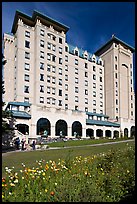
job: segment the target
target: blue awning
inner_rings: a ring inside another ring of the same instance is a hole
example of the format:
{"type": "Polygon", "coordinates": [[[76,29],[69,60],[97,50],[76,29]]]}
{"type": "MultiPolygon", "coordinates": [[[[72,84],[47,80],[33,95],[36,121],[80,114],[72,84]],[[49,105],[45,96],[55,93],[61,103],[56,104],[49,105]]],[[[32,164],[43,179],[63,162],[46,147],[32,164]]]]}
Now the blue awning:
{"type": "Polygon", "coordinates": [[[31,115],[23,111],[18,111],[12,110],[11,112],[14,118],[15,117],[16,118],[29,119],[31,118],[31,115]]]}
{"type": "Polygon", "coordinates": [[[9,102],[8,105],[21,106],[30,107],[31,104],[27,102],[19,102],[13,101],[15,102],[9,102]]]}
{"type": "Polygon", "coordinates": [[[86,124],[88,125],[92,125],[105,126],[119,127],[120,127],[120,124],[118,123],[111,122],[107,121],[97,120],[86,119],[86,124]]]}

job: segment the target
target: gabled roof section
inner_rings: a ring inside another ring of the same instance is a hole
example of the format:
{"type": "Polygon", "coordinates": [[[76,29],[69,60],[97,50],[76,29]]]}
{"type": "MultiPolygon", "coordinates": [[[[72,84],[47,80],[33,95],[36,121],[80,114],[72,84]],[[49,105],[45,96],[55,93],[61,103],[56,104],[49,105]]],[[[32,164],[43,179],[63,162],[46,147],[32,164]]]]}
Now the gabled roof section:
{"type": "Polygon", "coordinates": [[[18,19],[20,18],[24,21],[23,22],[30,26],[34,26],[36,22],[37,19],[39,19],[43,24],[48,26],[52,25],[56,30],[60,32],[63,31],[66,33],[69,29],[69,27],[63,24],[58,21],[55,20],[50,17],[48,17],[48,16],[41,13],[35,10],[34,9],[32,17],[18,10],[17,10],[15,14],[14,20],[12,28],[12,31],[10,32],[14,33],[16,32],[18,19]]]}
{"type": "Polygon", "coordinates": [[[21,106],[30,107],[31,104],[27,102],[9,102],[8,105],[21,106]]]}
{"type": "Polygon", "coordinates": [[[114,43],[115,42],[121,44],[131,50],[131,52],[134,52],[135,50],[135,48],[126,43],[115,36],[113,35],[111,39],[110,40],[105,43],[107,44],[105,44],[96,51],[95,54],[96,55],[98,56],[100,52],[101,51],[108,45],[114,43]]]}

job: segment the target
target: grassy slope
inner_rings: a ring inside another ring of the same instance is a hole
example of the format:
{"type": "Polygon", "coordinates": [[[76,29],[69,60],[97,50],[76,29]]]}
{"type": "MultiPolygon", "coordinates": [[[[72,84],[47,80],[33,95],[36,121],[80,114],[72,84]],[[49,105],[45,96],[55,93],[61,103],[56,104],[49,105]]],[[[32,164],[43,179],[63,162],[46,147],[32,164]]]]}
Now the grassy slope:
{"type": "Polygon", "coordinates": [[[30,167],[30,168],[34,166],[35,168],[36,162],[34,161],[43,159],[48,161],[49,160],[53,160],[57,161],[60,157],[62,159],[66,159],[70,156],[71,158],[77,156],[89,156],[93,154],[101,153],[106,152],[110,149],[123,148],[125,147],[128,142],[129,145],[135,145],[135,142],[133,141],[129,141],[126,143],[113,144],[109,145],[99,146],[94,147],[86,146],[68,149],[49,150],[43,150],[27,152],[14,152],[6,154],[2,157],[2,176],[5,176],[5,168],[6,166],[10,168],[10,167],[14,166],[16,171],[18,172],[22,167],[21,163],[23,163],[27,166],[25,167],[30,167]]]}

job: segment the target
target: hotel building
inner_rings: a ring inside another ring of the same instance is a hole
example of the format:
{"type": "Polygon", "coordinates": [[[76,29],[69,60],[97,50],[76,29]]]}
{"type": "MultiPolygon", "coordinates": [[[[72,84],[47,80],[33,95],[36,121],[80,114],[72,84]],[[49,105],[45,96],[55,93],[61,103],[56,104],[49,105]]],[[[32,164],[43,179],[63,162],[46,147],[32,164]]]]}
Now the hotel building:
{"type": "Polygon", "coordinates": [[[79,136],[83,138],[96,137],[115,137],[126,134],[129,138],[133,134],[135,125],[134,104],[133,75],[133,56],[134,48],[133,48],[114,36],[102,47],[93,54],[76,46],[71,45],[66,42],[66,37],[69,27],[55,20],[34,10],[32,17],[25,14],[19,11],[16,11],[11,33],[4,33],[3,46],[4,44],[4,56],[7,62],[4,66],[4,72],[3,79],[5,83],[5,92],[3,99],[6,104],[6,109],[12,111],[13,115],[16,119],[15,125],[17,129],[16,133],[27,137],[26,139],[36,138],[43,135],[50,137],[58,137],[62,136],[72,138],[79,136]]]}

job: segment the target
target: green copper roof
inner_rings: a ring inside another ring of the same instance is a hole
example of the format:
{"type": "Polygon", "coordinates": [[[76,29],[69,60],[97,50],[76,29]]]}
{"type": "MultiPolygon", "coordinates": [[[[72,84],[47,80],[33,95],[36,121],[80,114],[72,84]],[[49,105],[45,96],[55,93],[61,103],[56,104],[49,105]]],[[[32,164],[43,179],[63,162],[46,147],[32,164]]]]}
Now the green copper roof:
{"type": "Polygon", "coordinates": [[[127,47],[129,49],[133,52],[135,51],[135,48],[126,43],[115,36],[111,36],[113,37],[108,41],[95,52],[95,55],[99,55],[100,51],[101,51],[108,45],[114,42],[120,43],[127,47]]]}
{"type": "Polygon", "coordinates": [[[86,112],[87,115],[96,116],[102,117],[109,118],[109,116],[104,114],[95,113],[91,112],[86,112]]]}
{"type": "Polygon", "coordinates": [[[21,18],[25,24],[29,25],[30,26],[34,26],[36,22],[37,18],[39,18],[43,24],[52,25],[53,25],[54,28],[55,26],[58,31],[64,31],[66,33],[69,29],[69,27],[63,24],[58,21],[55,20],[50,17],[48,17],[48,16],[41,13],[35,10],[34,9],[32,17],[18,10],[16,10],[16,11],[13,24],[12,29],[12,31],[10,32],[14,33],[16,32],[18,19],[21,18]]]}
{"type": "Polygon", "coordinates": [[[105,126],[116,127],[120,127],[120,124],[112,122],[107,121],[97,120],[86,119],[86,124],[88,125],[92,125],[105,126]]]}
{"type": "Polygon", "coordinates": [[[26,119],[30,119],[31,117],[31,115],[23,111],[17,111],[13,110],[11,111],[13,116],[13,117],[18,118],[26,119]]]}
{"type": "Polygon", "coordinates": [[[27,102],[19,102],[13,101],[15,102],[9,102],[8,105],[20,106],[24,106],[29,107],[31,104],[27,102]]]}

